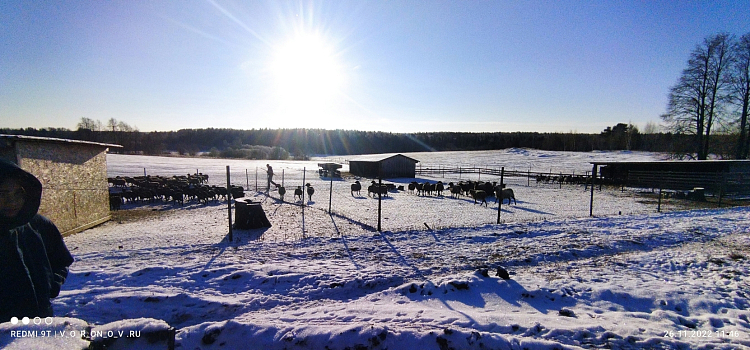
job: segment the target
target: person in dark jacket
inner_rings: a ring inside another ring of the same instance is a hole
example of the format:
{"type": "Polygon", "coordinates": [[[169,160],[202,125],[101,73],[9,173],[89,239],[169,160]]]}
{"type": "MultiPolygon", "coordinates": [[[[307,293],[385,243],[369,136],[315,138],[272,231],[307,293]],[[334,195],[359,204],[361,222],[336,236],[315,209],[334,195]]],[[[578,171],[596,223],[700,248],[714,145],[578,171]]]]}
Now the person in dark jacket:
{"type": "Polygon", "coordinates": [[[9,162],[0,159],[0,322],[7,322],[13,317],[45,317],[53,315],[51,299],[59,295],[60,289],[68,274],[68,269],[74,260],[67,248],[57,227],[48,219],[37,213],[41,199],[42,185],[34,176],[9,162]]]}

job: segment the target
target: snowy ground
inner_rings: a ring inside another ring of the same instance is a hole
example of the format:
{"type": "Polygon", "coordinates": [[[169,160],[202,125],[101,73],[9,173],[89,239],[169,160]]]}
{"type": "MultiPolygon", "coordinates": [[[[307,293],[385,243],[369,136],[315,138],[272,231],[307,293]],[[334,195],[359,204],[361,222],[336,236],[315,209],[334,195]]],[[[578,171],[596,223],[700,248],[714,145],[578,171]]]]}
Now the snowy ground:
{"type": "MultiPolygon", "coordinates": [[[[465,199],[426,197],[400,192],[383,201],[383,233],[375,231],[377,200],[347,191],[351,180],[334,182],[333,214],[328,215],[328,183],[312,175],[313,162],[278,163],[290,183],[301,182],[301,168],[308,167],[305,180],[317,188],[316,194],[304,209],[290,197],[281,203],[275,193],[247,193],[261,202],[273,227],[263,230],[233,231],[234,241],[227,241],[227,204],[173,206],[142,206],[122,211],[115,220],[65,239],[76,259],[60,297],[54,301],[56,316],[47,326],[0,324],[0,347],[84,348],[89,342],[79,337],[89,323],[95,341],[112,341],[121,330],[126,333],[109,348],[164,348],[166,342],[154,335],[170,326],[177,328],[175,349],[405,349],[716,348],[721,349],[750,348],[750,208],[684,210],[690,203],[667,201],[664,213],[656,213],[654,199],[631,190],[605,189],[595,192],[594,218],[588,218],[588,193],[579,187],[527,184],[525,179],[509,179],[519,199],[518,205],[502,205],[502,225],[495,225],[497,204],[482,208],[465,199]],[[20,330],[52,330],[53,338],[21,338],[20,330]],[[509,281],[497,276],[498,266],[510,272],[509,281]],[[141,337],[126,337],[134,328],[141,337]]],[[[130,160],[156,174],[165,168],[187,173],[179,164],[186,161],[153,157],[127,158],[110,157],[110,169],[137,169],[130,160]]],[[[504,157],[556,158],[559,166],[585,169],[592,154],[513,150],[499,154],[504,157]]],[[[212,179],[221,179],[222,161],[193,160],[192,164],[213,171],[212,179]]],[[[625,159],[656,157],[650,154],[628,154],[625,159]]],[[[440,153],[434,157],[456,158],[440,153]]]]}

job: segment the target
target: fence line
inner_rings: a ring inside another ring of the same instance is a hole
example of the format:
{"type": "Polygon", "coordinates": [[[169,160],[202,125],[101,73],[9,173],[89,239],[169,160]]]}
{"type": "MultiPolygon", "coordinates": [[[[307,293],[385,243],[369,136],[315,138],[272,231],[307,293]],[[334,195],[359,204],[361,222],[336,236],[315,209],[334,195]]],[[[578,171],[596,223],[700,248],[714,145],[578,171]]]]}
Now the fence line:
{"type": "Polygon", "coordinates": [[[502,173],[506,176],[511,177],[522,177],[535,178],[539,176],[590,176],[590,170],[583,173],[576,174],[575,172],[571,173],[565,173],[561,172],[555,173],[551,171],[546,172],[532,171],[527,171],[511,170],[499,168],[469,167],[420,167],[415,169],[415,173],[418,175],[447,174],[474,174],[498,176],[502,173]]]}

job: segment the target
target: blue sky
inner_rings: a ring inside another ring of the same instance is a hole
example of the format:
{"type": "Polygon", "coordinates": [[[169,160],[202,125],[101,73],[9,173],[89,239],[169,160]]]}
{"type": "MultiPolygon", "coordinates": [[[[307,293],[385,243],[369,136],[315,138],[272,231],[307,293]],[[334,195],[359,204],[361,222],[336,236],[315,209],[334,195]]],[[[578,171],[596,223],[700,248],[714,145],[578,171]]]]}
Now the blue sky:
{"type": "Polygon", "coordinates": [[[314,128],[371,130],[397,132],[444,131],[481,131],[598,132],[621,121],[643,126],[647,121],[657,122],[666,108],[668,91],[685,67],[689,54],[706,36],[723,31],[739,35],[750,32],[750,1],[297,1],[7,1],[0,2],[0,127],[63,127],[73,129],[83,116],[106,123],[111,117],[144,131],[192,128],[314,128]]]}

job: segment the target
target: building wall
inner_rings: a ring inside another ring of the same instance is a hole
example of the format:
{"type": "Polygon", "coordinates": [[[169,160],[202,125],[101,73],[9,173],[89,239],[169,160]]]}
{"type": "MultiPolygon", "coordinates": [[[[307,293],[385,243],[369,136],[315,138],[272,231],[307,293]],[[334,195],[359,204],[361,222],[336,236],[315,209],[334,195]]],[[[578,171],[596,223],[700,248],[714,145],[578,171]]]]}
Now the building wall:
{"type": "Polygon", "coordinates": [[[39,213],[51,219],[64,234],[70,234],[104,222],[110,219],[106,165],[106,148],[102,147],[82,144],[67,144],[51,142],[17,141],[15,147],[19,166],[37,177],[43,185],[42,198],[39,213]]]}
{"type": "Polygon", "coordinates": [[[359,161],[351,161],[349,164],[350,169],[350,173],[355,174],[353,175],[371,178],[378,178],[379,167],[377,162],[359,161]]]}
{"type": "Polygon", "coordinates": [[[398,177],[415,178],[416,163],[412,160],[404,156],[398,155],[379,161],[350,161],[349,165],[351,173],[358,176],[373,178],[377,178],[382,172],[382,177],[398,177]]]}
{"type": "Polygon", "coordinates": [[[382,161],[382,169],[384,177],[396,177],[415,178],[415,173],[416,163],[412,160],[408,158],[403,156],[398,155],[393,157],[386,159],[382,161]]]}

